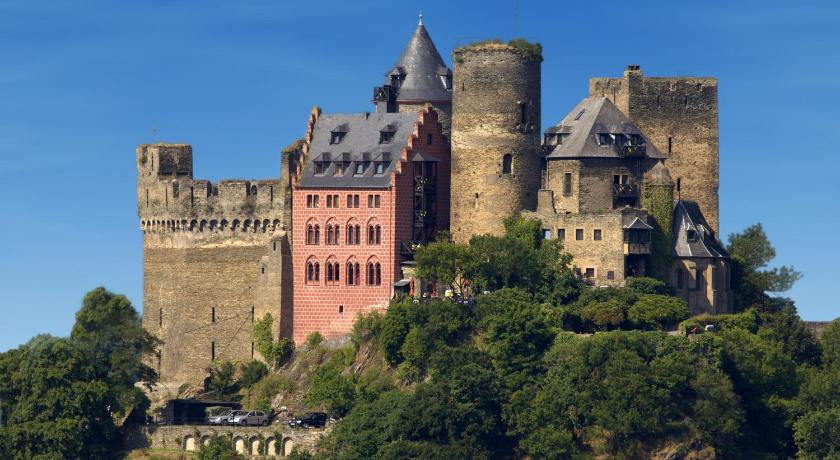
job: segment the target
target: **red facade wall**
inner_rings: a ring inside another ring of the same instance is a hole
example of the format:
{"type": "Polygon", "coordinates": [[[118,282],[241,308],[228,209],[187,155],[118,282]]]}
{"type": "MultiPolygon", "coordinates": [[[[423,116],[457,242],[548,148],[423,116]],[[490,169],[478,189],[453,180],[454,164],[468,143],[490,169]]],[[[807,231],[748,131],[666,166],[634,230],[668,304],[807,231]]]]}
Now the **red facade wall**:
{"type": "Polygon", "coordinates": [[[302,343],[311,332],[318,331],[326,338],[334,338],[351,332],[353,324],[359,313],[386,308],[393,295],[393,283],[401,278],[401,265],[400,242],[412,240],[413,210],[413,168],[410,162],[415,150],[438,157],[438,229],[448,229],[449,207],[449,141],[443,135],[435,112],[429,109],[419,114],[414,134],[402,154],[388,189],[330,188],[298,188],[293,183],[293,199],[292,238],[294,295],[292,326],[294,343],[302,343]],[[367,263],[373,260],[381,264],[381,284],[374,286],[367,285],[367,263]],[[347,245],[347,224],[352,221],[358,223],[361,228],[361,242],[357,245],[347,245]],[[346,267],[349,260],[357,261],[360,266],[360,281],[358,285],[348,285],[346,267]],[[381,225],[381,244],[368,244],[367,228],[370,221],[381,225]],[[339,282],[327,283],[326,264],[337,260],[340,268],[339,282]],[[327,245],[327,224],[336,222],[341,230],[338,244],[327,245]],[[307,282],[307,261],[319,262],[320,274],[318,282],[307,282]],[[320,232],[320,244],[307,244],[308,224],[319,224],[320,232]],[[307,208],[307,195],[319,195],[319,208],[307,208]],[[368,208],[368,195],[380,195],[380,208],[368,208]],[[359,208],[347,208],[347,196],[357,194],[359,198],[359,208]],[[327,208],[327,195],[339,195],[338,207],[327,208]],[[427,144],[427,134],[432,134],[432,144],[427,144]]]}

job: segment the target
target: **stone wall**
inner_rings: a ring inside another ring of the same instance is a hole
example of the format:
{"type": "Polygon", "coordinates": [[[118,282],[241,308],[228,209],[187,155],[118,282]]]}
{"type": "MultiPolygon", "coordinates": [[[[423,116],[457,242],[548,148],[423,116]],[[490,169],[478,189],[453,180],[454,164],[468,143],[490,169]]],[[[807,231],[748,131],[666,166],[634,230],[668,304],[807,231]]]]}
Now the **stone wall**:
{"type": "Polygon", "coordinates": [[[643,176],[655,163],[654,159],[584,158],[577,159],[549,159],[547,163],[546,182],[545,188],[554,192],[554,202],[557,209],[574,213],[601,212],[613,209],[616,205],[613,192],[613,175],[629,175],[629,184],[635,188],[635,198],[622,202],[639,208],[643,189],[643,176]],[[566,193],[564,182],[566,173],[572,173],[572,182],[571,193],[566,193]]]}
{"type": "Polygon", "coordinates": [[[732,313],[732,298],[730,282],[731,277],[729,261],[724,259],[702,258],[679,258],[674,260],[671,275],[670,283],[675,296],[681,298],[687,302],[691,315],[706,313],[715,314],[732,313]]]}
{"type": "MultiPolygon", "coordinates": [[[[594,269],[594,277],[588,279],[589,283],[599,286],[622,286],[626,277],[625,268],[625,249],[623,224],[634,216],[638,216],[646,222],[646,213],[631,208],[595,213],[580,214],[563,212],[555,212],[547,205],[541,204],[537,212],[526,212],[522,215],[527,218],[535,218],[541,221],[544,230],[550,230],[552,238],[562,238],[565,251],[573,256],[572,264],[585,276],[587,268],[594,269]],[[601,240],[595,240],[595,230],[601,230],[601,240]],[[578,229],[581,233],[581,239],[577,239],[578,229]]],[[[541,201],[551,199],[551,191],[543,191],[540,196],[541,201]]]]}
{"type": "Polygon", "coordinates": [[[667,165],[675,181],[679,180],[682,198],[697,202],[710,226],[718,233],[719,227],[718,193],[719,179],[718,82],[713,78],[685,77],[663,78],[644,77],[638,66],[630,66],[622,78],[591,78],[589,86],[590,96],[606,96],[636,123],[650,141],[662,152],[668,154],[667,165]]]}
{"type": "Polygon", "coordinates": [[[185,144],[140,145],[137,150],[138,186],[138,211],[143,239],[144,280],[143,325],[164,342],[150,364],[159,370],[162,382],[201,383],[213,360],[247,361],[259,357],[253,346],[252,321],[270,311],[275,319],[274,332],[280,334],[285,318],[289,318],[291,309],[291,251],[285,225],[290,214],[287,187],[282,180],[229,180],[216,183],[192,179],[192,148],[185,144]]]}
{"type": "Polygon", "coordinates": [[[540,61],[536,58],[524,56],[511,46],[497,43],[489,43],[456,49],[453,55],[452,154],[451,235],[456,242],[466,242],[474,235],[487,233],[499,235],[503,233],[502,219],[521,210],[532,210],[536,208],[540,174],[540,128],[541,100],[540,61]],[[504,155],[512,155],[511,173],[503,173],[504,155]]]}
{"type": "Polygon", "coordinates": [[[131,440],[129,448],[176,449],[187,451],[196,451],[213,436],[229,436],[234,447],[237,451],[250,457],[269,458],[282,458],[288,456],[296,446],[299,450],[312,452],[319,439],[330,430],[330,425],[325,429],[292,429],[286,425],[278,423],[267,427],[193,426],[147,426],[142,428],[141,435],[131,440]]]}

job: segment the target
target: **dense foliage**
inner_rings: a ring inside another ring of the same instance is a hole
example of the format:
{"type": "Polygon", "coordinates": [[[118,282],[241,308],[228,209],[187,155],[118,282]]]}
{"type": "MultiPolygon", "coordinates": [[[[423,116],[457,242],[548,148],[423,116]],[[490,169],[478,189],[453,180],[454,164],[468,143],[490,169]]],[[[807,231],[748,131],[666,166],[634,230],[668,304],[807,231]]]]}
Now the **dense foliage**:
{"type": "Polygon", "coordinates": [[[143,363],[143,358],[153,353],[156,340],[142,328],[140,319],[126,297],[98,288],[86,294],[69,339],[40,335],[17,349],[0,354],[0,398],[2,402],[3,424],[0,428],[0,459],[52,458],[82,458],[91,459],[112,458],[120,448],[119,424],[132,412],[142,413],[148,402],[141,390],[134,385],[138,382],[154,383],[157,377],[155,371],[143,363]]]}
{"type": "Polygon", "coordinates": [[[511,219],[505,237],[476,237],[466,246],[442,240],[418,251],[418,271],[454,288],[477,293],[474,301],[449,300],[401,301],[392,304],[386,314],[361,317],[354,331],[354,346],[318,370],[308,400],[346,415],[320,443],[316,458],[646,458],[654,456],[676,458],[838,458],[840,451],[840,322],[835,322],[818,342],[803,325],[792,303],[775,299],[776,308],[751,309],[732,315],[707,315],[689,319],[685,302],[670,296],[666,284],[653,279],[629,279],[625,288],[588,288],[578,283],[561,253],[553,266],[538,255],[543,251],[559,254],[560,248],[539,238],[538,229],[527,221],[511,219]],[[355,375],[351,355],[362,345],[380,350],[386,364],[355,375]],[[564,280],[562,295],[545,295],[555,290],[546,279],[564,280]],[[698,332],[686,337],[689,327],[698,332]]]}

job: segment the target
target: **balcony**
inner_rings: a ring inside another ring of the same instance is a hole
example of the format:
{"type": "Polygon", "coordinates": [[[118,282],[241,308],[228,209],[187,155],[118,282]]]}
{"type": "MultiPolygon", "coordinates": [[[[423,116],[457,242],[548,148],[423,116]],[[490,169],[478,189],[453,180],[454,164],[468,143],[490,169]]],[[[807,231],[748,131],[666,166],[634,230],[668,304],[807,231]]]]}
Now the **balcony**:
{"type": "Polygon", "coordinates": [[[651,245],[649,242],[645,243],[635,242],[637,243],[624,242],[624,255],[649,255],[651,252],[651,245]]]}
{"type": "Polygon", "coordinates": [[[638,194],[636,186],[632,184],[613,184],[613,194],[614,198],[636,198],[638,194]]]}
{"type": "Polygon", "coordinates": [[[627,145],[622,147],[621,148],[621,153],[624,158],[641,158],[645,157],[646,153],[646,145],[627,145]]]}
{"type": "Polygon", "coordinates": [[[422,194],[434,191],[435,189],[435,183],[434,178],[425,176],[414,176],[414,190],[415,194],[422,194]]]}

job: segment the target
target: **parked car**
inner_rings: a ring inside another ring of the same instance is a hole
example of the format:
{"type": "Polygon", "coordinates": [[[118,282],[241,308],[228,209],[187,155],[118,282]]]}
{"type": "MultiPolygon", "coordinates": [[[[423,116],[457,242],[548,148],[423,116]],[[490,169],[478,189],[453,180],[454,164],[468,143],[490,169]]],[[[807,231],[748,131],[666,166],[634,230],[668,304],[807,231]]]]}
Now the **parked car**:
{"type": "Polygon", "coordinates": [[[207,420],[210,425],[228,425],[230,418],[234,413],[239,411],[227,410],[208,417],[207,420]]]}
{"type": "Polygon", "coordinates": [[[269,416],[261,411],[238,411],[243,413],[232,416],[230,420],[230,424],[237,425],[257,425],[268,426],[270,423],[269,416]]]}
{"type": "Polygon", "coordinates": [[[324,427],[328,420],[327,414],[322,412],[312,412],[306,414],[299,418],[294,418],[289,421],[289,425],[293,428],[324,427]]]}

